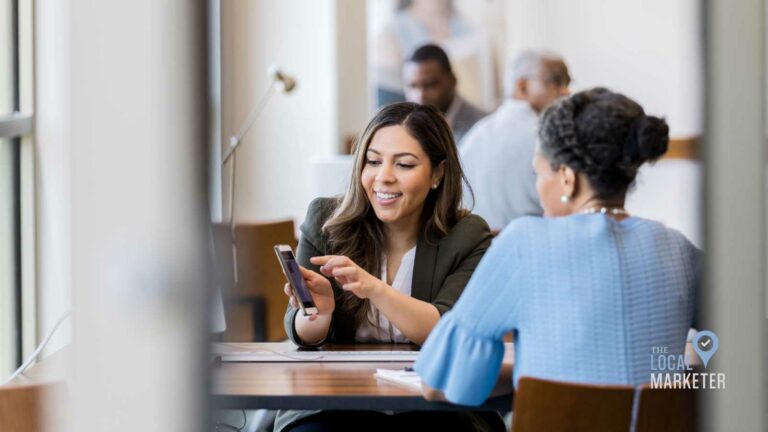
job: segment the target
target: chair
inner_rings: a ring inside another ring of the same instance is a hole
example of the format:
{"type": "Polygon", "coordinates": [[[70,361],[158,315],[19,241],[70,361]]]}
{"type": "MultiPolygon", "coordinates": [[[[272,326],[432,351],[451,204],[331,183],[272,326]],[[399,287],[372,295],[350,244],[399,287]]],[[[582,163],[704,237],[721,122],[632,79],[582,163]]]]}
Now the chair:
{"type": "Polygon", "coordinates": [[[15,384],[0,387],[0,431],[29,432],[42,432],[45,426],[44,421],[46,400],[52,396],[53,392],[63,391],[64,384],[15,384]]]}
{"type": "Polygon", "coordinates": [[[297,244],[292,220],[265,223],[238,223],[235,228],[235,235],[237,246],[237,264],[238,285],[234,286],[232,272],[232,253],[230,229],[228,224],[214,224],[213,228],[216,253],[216,272],[224,294],[227,329],[223,336],[224,341],[235,342],[280,341],[287,339],[283,327],[283,319],[287,304],[287,298],[283,292],[283,287],[286,281],[272,247],[277,244],[289,244],[295,249],[297,244]]]}
{"type": "Polygon", "coordinates": [[[628,431],[631,425],[634,390],[631,386],[608,386],[584,385],[551,381],[527,377],[520,377],[515,395],[512,432],[521,432],[546,431],[550,432],[567,431],[571,432],[628,431]]]}
{"type": "Polygon", "coordinates": [[[695,409],[695,397],[694,390],[688,389],[652,389],[646,385],[641,387],[636,427],[636,432],[663,432],[667,431],[682,432],[692,432],[696,430],[695,423],[696,416],[695,409]]]}

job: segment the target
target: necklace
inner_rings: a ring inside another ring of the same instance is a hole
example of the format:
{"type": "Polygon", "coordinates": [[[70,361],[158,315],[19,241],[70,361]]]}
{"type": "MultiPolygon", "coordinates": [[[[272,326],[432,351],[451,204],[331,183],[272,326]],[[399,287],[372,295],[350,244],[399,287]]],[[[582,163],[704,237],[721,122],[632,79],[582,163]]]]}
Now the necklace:
{"type": "Polygon", "coordinates": [[[625,208],[621,207],[591,207],[579,212],[585,214],[592,214],[599,213],[604,214],[619,215],[623,215],[628,216],[629,214],[625,208]]]}

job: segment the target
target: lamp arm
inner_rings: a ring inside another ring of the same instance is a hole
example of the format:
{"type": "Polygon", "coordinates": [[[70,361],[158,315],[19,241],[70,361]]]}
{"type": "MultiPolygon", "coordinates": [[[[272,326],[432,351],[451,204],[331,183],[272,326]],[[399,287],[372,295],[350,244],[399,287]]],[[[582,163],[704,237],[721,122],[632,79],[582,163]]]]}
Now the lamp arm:
{"type": "Polygon", "coordinates": [[[235,192],[235,188],[236,150],[237,146],[234,146],[230,154],[232,155],[232,161],[230,173],[230,185],[229,208],[229,225],[232,253],[232,262],[233,280],[234,286],[238,286],[237,261],[237,250],[235,230],[234,208],[235,192]]]}
{"type": "Polygon", "coordinates": [[[274,93],[275,87],[274,82],[271,82],[259,101],[249,115],[246,121],[238,134],[230,137],[229,145],[222,161],[222,167],[226,164],[232,156],[241,143],[242,139],[255,123],[259,116],[274,93]]]}
{"type": "Polygon", "coordinates": [[[237,250],[235,234],[234,202],[235,198],[235,184],[236,152],[241,143],[244,136],[251,128],[254,124],[274,93],[275,85],[274,80],[268,87],[257,104],[249,115],[240,132],[236,135],[230,137],[229,145],[225,154],[222,160],[221,166],[225,167],[228,161],[232,159],[232,166],[230,172],[229,217],[229,225],[232,244],[233,260],[233,281],[236,286],[238,284],[237,265],[237,250]]]}

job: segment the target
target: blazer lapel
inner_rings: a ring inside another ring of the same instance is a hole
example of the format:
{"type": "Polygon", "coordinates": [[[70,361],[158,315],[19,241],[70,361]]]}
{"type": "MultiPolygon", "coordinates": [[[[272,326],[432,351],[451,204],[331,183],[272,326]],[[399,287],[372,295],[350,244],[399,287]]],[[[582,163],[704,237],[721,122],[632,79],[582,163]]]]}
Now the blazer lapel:
{"type": "Polygon", "coordinates": [[[437,242],[428,243],[423,235],[418,240],[413,273],[411,293],[413,297],[423,301],[431,302],[432,284],[439,246],[437,242]]]}

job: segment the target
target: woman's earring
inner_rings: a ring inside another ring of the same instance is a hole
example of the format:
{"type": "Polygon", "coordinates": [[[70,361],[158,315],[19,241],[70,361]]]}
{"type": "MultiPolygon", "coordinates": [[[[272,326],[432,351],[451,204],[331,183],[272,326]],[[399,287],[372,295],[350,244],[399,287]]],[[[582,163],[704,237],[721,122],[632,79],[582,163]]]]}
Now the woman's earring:
{"type": "Polygon", "coordinates": [[[560,197],[561,204],[562,203],[564,204],[569,202],[570,201],[570,197],[564,194],[560,197]]]}
{"type": "Polygon", "coordinates": [[[437,184],[433,184],[432,187],[433,191],[435,188],[436,190],[439,185],[439,183],[435,183],[437,184]]]}

